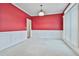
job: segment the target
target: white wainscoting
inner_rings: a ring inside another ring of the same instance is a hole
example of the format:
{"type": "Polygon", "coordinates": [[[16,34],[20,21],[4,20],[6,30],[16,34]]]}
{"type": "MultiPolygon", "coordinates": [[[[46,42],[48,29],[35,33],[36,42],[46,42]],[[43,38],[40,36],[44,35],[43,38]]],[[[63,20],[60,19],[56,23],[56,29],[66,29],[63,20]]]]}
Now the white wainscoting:
{"type": "MultiPolygon", "coordinates": [[[[6,48],[10,47],[19,43],[27,39],[27,31],[12,31],[10,32],[0,32],[0,50],[2,50],[6,48]]],[[[58,39],[62,39],[62,31],[60,30],[32,30],[32,38],[48,38],[51,39],[49,38],[55,39],[53,38],[58,39]]]]}
{"type": "Polygon", "coordinates": [[[0,32],[0,50],[7,48],[14,45],[19,43],[25,40],[27,37],[26,31],[12,31],[10,32],[0,32]]]}
{"type": "Polygon", "coordinates": [[[58,39],[62,39],[62,30],[32,30],[32,38],[53,38],[58,39]]]}

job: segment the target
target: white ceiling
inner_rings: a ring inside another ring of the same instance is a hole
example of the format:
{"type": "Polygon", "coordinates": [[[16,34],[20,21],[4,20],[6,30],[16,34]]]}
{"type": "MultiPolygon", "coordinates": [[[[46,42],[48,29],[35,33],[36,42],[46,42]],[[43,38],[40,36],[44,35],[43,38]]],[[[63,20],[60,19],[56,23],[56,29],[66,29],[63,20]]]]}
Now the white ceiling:
{"type": "Polygon", "coordinates": [[[40,11],[41,7],[39,6],[42,4],[43,6],[43,10],[45,11],[46,15],[50,14],[54,14],[63,13],[64,10],[68,4],[68,3],[15,3],[14,5],[15,5],[23,10],[27,13],[32,16],[37,16],[39,11],[40,11]]]}

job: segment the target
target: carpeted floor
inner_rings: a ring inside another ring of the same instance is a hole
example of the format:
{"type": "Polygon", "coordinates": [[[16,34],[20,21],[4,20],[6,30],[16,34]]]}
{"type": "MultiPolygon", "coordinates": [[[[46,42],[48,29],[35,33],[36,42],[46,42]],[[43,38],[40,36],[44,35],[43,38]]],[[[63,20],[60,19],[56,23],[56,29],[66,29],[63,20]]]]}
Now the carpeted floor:
{"type": "Polygon", "coordinates": [[[47,39],[43,38],[45,39],[26,39],[25,41],[18,44],[9,48],[5,49],[1,51],[0,50],[0,55],[3,56],[75,56],[75,54],[69,47],[65,45],[63,41],[59,39],[47,39]]]}

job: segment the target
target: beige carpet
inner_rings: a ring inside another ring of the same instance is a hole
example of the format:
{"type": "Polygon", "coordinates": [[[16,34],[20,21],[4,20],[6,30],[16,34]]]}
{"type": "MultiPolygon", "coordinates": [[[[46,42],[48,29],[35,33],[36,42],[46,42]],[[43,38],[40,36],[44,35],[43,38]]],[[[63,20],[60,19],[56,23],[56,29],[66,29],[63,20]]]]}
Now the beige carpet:
{"type": "Polygon", "coordinates": [[[66,46],[62,40],[56,39],[47,39],[43,38],[45,39],[27,39],[23,42],[21,42],[21,43],[11,47],[4,50],[0,51],[0,55],[5,56],[74,56],[75,55],[73,51],[68,47],[66,46]]]}

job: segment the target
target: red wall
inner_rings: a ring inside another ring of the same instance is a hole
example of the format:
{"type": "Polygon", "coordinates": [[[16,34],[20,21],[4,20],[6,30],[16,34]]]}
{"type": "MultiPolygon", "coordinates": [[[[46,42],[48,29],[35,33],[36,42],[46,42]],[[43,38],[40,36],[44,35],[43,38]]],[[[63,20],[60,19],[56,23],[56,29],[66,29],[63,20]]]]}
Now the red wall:
{"type": "Polygon", "coordinates": [[[63,14],[52,14],[54,15],[41,16],[33,16],[32,19],[32,29],[35,30],[63,30],[63,16],[62,18],[63,14]]]}
{"type": "Polygon", "coordinates": [[[32,17],[22,11],[22,10],[19,9],[13,5],[9,3],[0,3],[0,32],[3,31],[14,31],[25,30],[26,28],[26,18],[30,18],[31,17],[32,21],[32,29],[35,30],[63,30],[63,16],[62,18],[63,14],[56,14],[44,16],[32,16],[32,17]]]}
{"type": "Polygon", "coordinates": [[[24,30],[26,29],[26,24],[25,26],[26,19],[27,17],[31,17],[30,16],[22,11],[16,7],[9,3],[0,3],[0,31],[11,31],[24,30]]]}

